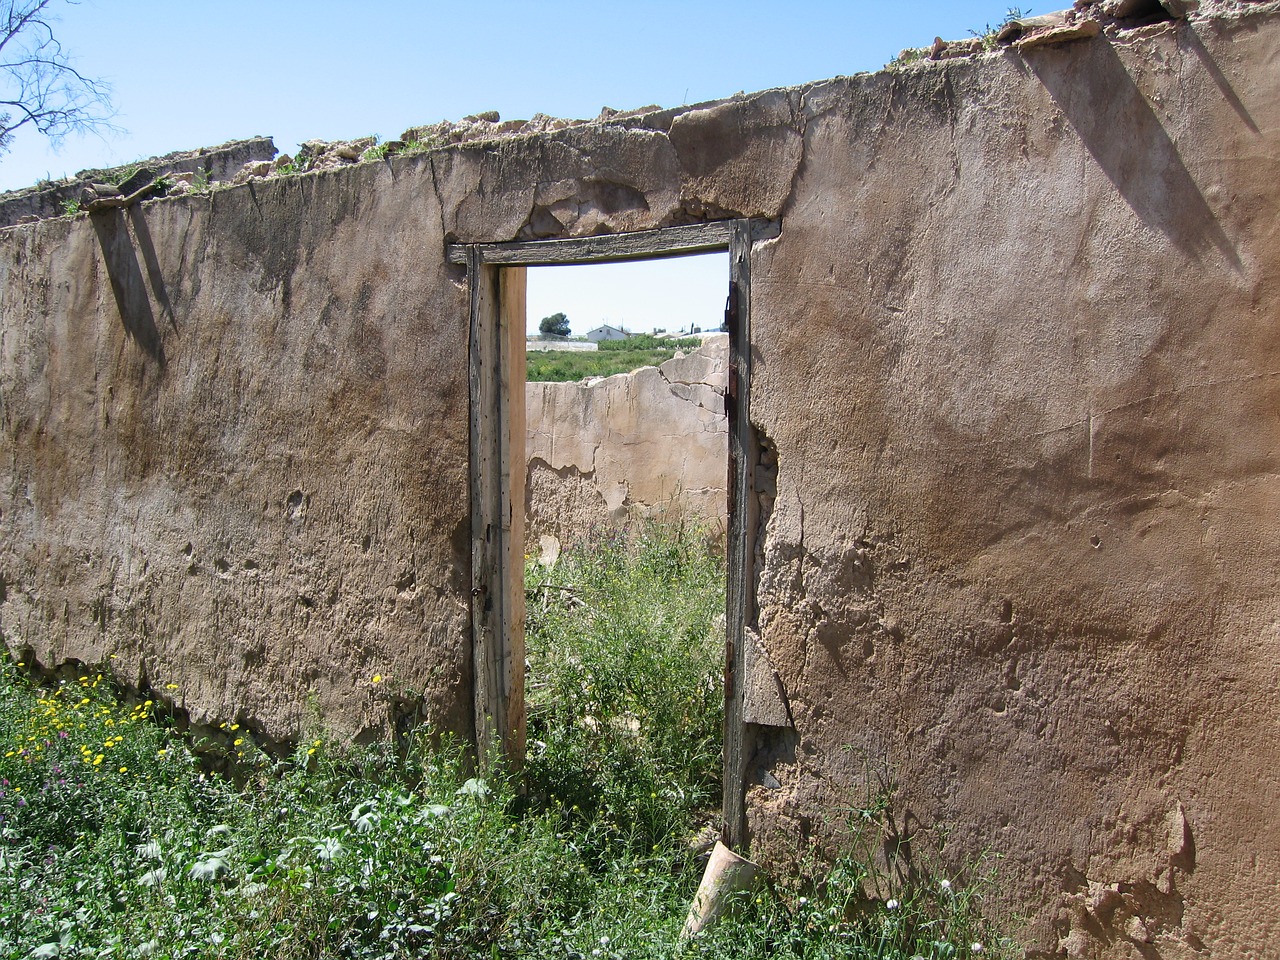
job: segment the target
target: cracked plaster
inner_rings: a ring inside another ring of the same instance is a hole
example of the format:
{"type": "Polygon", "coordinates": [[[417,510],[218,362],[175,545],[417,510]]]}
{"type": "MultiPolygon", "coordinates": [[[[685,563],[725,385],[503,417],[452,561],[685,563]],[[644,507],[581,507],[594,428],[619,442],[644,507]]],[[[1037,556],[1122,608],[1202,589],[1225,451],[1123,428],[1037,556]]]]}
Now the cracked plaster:
{"type": "Polygon", "coordinates": [[[526,389],[528,476],[526,486],[528,537],[551,534],[567,543],[586,539],[593,528],[650,517],[699,519],[722,537],[726,521],[727,429],[723,398],[727,372],[727,334],[709,339],[700,349],[657,366],[580,383],[528,383],[526,389]]]}

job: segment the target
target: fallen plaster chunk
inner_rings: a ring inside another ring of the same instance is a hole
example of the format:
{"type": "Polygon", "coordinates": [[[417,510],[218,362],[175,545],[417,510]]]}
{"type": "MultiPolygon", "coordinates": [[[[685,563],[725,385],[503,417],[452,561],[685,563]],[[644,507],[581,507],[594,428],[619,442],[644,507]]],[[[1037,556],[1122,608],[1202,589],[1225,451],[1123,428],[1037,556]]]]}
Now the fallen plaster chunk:
{"type": "Polygon", "coordinates": [[[1051,29],[1055,29],[1068,23],[1068,11],[1060,11],[1039,16],[1014,19],[1009,21],[1002,26],[996,35],[997,42],[1003,44],[1011,44],[1034,32],[1051,29]]]}
{"type": "Polygon", "coordinates": [[[129,207],[156,190],[159,185],[159,181],[154,179],[127,195],[120,194],[101,196],[87,203],[84,208],[91,213],[107,209],[129,207]]]}
{"type": "Polygon", "coordinates": [[[984,46],[981,38],[972,38],[961,40],[946,41],[939,37],[935,37],[935,41],[929,49],[928,57],[932,60],[939,60],[957,58],[975,55],[983,52],[984,46]]]}
{"type": "Polygon", "coordinates": [[[1043,30],[1025,35],[1012,44],[1015,49],[1024,50],[1040,46],[1058,44],[1096,37],[1101,31],[1099,23],[1091,18],[1077,22],[1043,30]]]}
{"type": "Polygon", "coordinates": [[[734,895],[752,890],[764,880],[760,867],[755,863],[735,853],[721,842],[717,840],[680,935],[681,941],[686,940],[711,927],[734,906],[737,899],[734,895]]]}
{"type": "Polygon", "coordinates": [[[760,725],[787,728],[794,728],[783,685],[757,632],[749,627],[744,629],[743,653],[745,681],[743,699],[743,718],[745,722],[760,725]]]}
{"type": "Polygon", "coordinates": [[[1021,50],[1044,45],[1063,43],[1097,36],[1101,30],[1100,24],[1092,17],[1083,15],[1077,9],[1069,9],[1039,16],[1014,19],[1005,24],[996,35],[997,42],[1003,45],[1011,45],[1021,50]]]}

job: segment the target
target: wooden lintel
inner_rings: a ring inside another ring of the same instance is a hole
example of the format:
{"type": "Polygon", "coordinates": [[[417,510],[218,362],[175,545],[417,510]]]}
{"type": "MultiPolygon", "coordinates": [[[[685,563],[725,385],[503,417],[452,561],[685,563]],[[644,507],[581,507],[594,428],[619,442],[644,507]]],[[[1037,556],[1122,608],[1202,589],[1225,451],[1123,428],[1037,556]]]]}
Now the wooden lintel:
{"type": "MultiPolygon", "coordinates": [[[[509,266],[566,265],[617,262],[658,257],[684,256],[728,250],[741,221],[727,220],[676,226],[643,231],[578,238],[474,244],[448,244],[448,258],[451,263],[464,265],[468,264],[468,250],[476,249],[483,264],[509,266]]],[[[751,224],[752,240],[763,240],[778,236],[780,229],[779,221],[753,220],[751,224]]]]}

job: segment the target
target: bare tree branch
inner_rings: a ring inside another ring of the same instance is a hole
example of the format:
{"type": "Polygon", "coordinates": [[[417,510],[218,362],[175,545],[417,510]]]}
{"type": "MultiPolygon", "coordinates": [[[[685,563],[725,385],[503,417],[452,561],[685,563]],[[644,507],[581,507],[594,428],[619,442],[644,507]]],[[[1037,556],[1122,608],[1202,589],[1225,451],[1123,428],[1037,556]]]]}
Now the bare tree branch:
{"type": "Polygon", "coordinates": [[[86,76],[76,69],[56,37],[53,26],[56,21],[49,8],[57,1],[75,4],[73,0],[0,0],[0,111],[0,154],[9,148],[14,131],[30,124],[57,145],[69,133],[98,132],[114,129],[110,121],[112,111],[109,87],[101,81],[86,76]]]}

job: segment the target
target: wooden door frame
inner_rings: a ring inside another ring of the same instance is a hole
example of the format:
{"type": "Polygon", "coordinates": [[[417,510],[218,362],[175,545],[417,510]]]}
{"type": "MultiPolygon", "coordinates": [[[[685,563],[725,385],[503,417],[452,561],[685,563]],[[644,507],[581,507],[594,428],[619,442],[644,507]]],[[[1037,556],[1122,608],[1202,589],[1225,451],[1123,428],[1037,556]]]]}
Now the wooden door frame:
{"type": "Polygon", "coordinates": [[[484,767],[499,761],[518,771],[525,753],[524,628],[523,564],[524,538],[525,423],[524,410],[525,266],[609,263],[728,251],[730,262],[726,320],[730,335],[730,365],[725,407],[729,422],[728,505],[723,816],[725,840],[737,847],[745,840],[745,774],[752,747],[743,714],[745,632],[755,612],[752,534],[759,519],[753,484],[758,448],[750,418],[751,337],[750,259],[753,242],[779,236],[779,222],[741,219],[577,239],[448,245],[448,261],[467,267],[470,296],[470,496],[472,523],[471,608],[475,726],[478,756],[484,767]]]}

